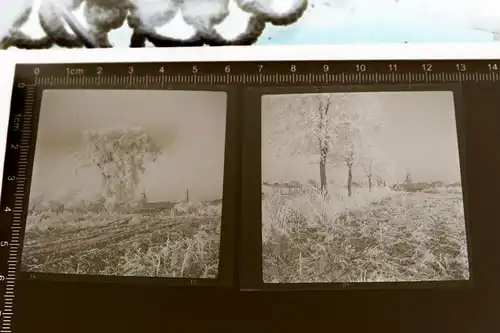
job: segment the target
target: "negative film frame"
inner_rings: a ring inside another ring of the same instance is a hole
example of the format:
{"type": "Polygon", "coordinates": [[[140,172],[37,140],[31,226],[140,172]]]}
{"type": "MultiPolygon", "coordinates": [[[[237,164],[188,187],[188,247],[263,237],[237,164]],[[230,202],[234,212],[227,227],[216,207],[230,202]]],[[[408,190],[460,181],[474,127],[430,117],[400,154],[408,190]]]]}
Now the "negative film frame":
{"type": "Polygon", "coordinates": [[[462,85],[456,84],[431,84],[401,85],[392,85],[320,86],[315,87],[307,86],[283,87],[254,87],[246,89],[243,124],[242,178],[241,232],[239,248],[241,265],[240,276],[240,286],[242,290],[253,291],[260,290],[264,291],[319,290],[357,290],[370,289],[374,290],[393,289],[404,289],[469,288],[473,286],[476,273],[472,251],[472,236],[469,215],[469,200],[467,164],[471,162],[467,157],[466,148],[466,129],[465,110],[462,85]],[[469,271],[469,280],[392,282],[353,282],[345,283],[341,282],[325,283],[264,283],[262,268],[262,216],[261,199],[262,191],[261,187],[262,159],[261,149],[262,133],[262,97],[268,95],[293,94],[368,92],[406,92],[444,91],[452,91],[453,97],[458,143],[463,202],[469,271]]]}
{"type": "MultiPolygon", "coordinates": [[[[101,86],[97,84],[91,84],[79,87],[69,87],[64,85],[36,86],[36,103],[33,108],[32,127],[28,160],[26,187],[24,196],[22,221],[26,221],[28,208],[36,142],[43,91],[52,90],[132,90],[203,91],[226,92],[226,116],[222,204],[218,273],[217,278],[183,278],[128,276],[104,275],[86,275],[20,271],[18,267],[18,279],[26,281],[32,280],[59,281],[93,283],[113,283],[159,285],[175,287],[204,287],[229,288],[233,287],[235,276],[237,222],[239,218],[240,168],[240,117],[238,111],[238,91],[233,87],[222,85],[199,85],[179,84],[164,86],[157,84],[150,84],[146,87],[140,86],[101,86]]],[[[24,92],[17,85],[21,75],[16,75],[11,106],[11,116],[23,108],[23,98],[24,92]]],[[[17,65],[16,74],[22,73],[24,67],[31,68],[31,65],[17,65]]],[[[22,227],[19,239],[24,240],[25,228],[22,227]]],[[[7,141],[8,145],[13,135],[9,131],[7,141]]],[[[13,194],[3,192],[4,197],[13,194]]],[[[19,260],[21,261],[22,253],[19,253],[19,260]]]]}

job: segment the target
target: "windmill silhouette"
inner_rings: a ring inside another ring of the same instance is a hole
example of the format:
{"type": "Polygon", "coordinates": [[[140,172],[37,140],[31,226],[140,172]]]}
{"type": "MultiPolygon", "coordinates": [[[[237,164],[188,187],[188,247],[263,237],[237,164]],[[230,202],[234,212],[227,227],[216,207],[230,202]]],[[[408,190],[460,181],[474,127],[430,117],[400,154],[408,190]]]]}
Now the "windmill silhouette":
{"type": "Polygon", "coordinates": [[[141,194],[141,200],[140,200],[142,208],[146,208],[148,203],[147,194],[145,190],[143,190],[143,192],[141,194]]]}

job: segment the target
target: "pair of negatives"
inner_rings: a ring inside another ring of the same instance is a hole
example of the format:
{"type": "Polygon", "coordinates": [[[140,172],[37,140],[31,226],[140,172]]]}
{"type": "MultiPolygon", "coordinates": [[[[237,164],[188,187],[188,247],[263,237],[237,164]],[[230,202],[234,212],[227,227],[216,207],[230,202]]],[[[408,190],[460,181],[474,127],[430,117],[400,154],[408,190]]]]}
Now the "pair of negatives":
{"type": "Polygon", "coordinates": [[[114,280],[124,276],[143,278],[161,283],[228,286],[236,283],[247,289],[262,287],[375,285],[379,282],[461,281],[469,279],[468,251],[459,154],[458,117],[453,91],[440,88],[433,89],[305,88],[249,88],[244,94],[221,87],[216,91],[90,90],[44,90],[38,121],[21,271],[34,278],[90,280],[114,280]]]}

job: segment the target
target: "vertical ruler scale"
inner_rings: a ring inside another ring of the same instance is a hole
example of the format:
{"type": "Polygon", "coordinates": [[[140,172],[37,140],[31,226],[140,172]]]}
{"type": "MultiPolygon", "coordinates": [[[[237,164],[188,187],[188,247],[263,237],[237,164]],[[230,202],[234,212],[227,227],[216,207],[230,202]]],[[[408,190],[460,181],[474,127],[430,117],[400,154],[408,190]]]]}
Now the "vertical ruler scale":
{"type": "Polygon", "coordinates": [[[23,205],[26,187],[29,150],[32,131],[32,124],[33,110],[35,103],[35,85],[26,86],[23,114],[14,114],[13,121],[21,124],[21,133],[20,140],[16,143],[11,143],[11,149],[19,149],[19,157],[17,165],[17,171],[15,176],[7,175],[7,181],[15,181],[15,187],[13,207],[6,206],[4,211],[12,213],[11,226],[11,236],[10,241],[3,240],[0,245],[3,247],[8,247],[7,276],[2,278],[5,280],[4,303],[1,319],[1,326],[0,333],[7,333],[11,332],[11,324],[13,313],[13,306],[15,295],[15,280],[21,245],[20,235],[22,227],[23,205]]]}

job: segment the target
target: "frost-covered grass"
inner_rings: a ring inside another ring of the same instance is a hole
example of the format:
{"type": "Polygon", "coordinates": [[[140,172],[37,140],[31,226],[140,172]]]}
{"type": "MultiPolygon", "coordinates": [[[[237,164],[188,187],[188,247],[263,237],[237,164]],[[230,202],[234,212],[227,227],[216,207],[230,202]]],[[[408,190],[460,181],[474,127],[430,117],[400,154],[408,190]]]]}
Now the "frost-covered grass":
{"type": "Polygon", "coordinates": [[[287,197],[274,192],[264,198],[262,210],[263,216],[262,234],[263,238],[263,278],[265,282],[272,283],[348,282],[460,280],[469,278],[463,206],[461,188],[442,188],[422,192],[406,193],[377,188],[370,192],[366,189],[356,189],[352,197],[346,197],[344,193],[333,195],[327,203],[312,189],[294,197],[287,197]]]}
{"type": "Polygon", "coordinates": [[[220,207],[203,205],[199,211],[190,211],[185,215],[166,213],[159,213],[151,215],[131,214],[88,213],[82,214],[64,212],[58,215],[51,212],[44,212],[28,217],[23,253],[22,270],[27,271],[73,274],[179,277],[200,278],[216,278],[218,269],[221,211],[220,207]]]}

